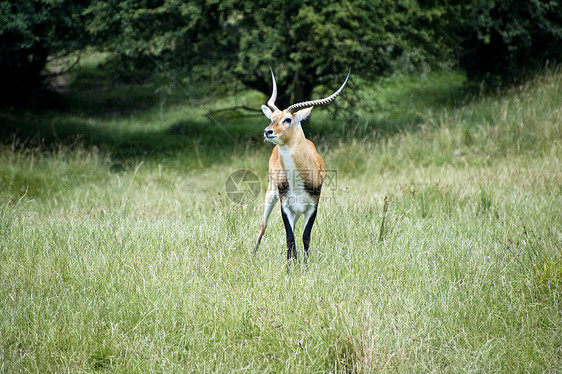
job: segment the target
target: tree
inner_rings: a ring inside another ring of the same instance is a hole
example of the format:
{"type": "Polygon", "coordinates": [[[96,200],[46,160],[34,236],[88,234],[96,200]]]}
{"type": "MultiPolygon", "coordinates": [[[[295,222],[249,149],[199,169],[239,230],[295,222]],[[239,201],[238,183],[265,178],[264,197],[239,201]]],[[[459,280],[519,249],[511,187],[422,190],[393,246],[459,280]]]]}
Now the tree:
{"type": "Polygon", "coordinates": [[[543,68],[547,60],[554,64],[562,60],[562,5],[559,1],[541,0],[520,1],[516,0],[489,0],[481,1],[473,7],[461,31],[464,36],[460,53],[460,64],[466,72],[469,81],[478,82],[485,81],[492,85],[517,83],[539,69],[543,68]]]}
{"type": "Polygon", "coordinates": [[[422,64],[434,64],[450,53],[440,50],[444,45],[442,35],[429,29],[439,19],[440,9],[432,5],[420,5],[417,1],[369,0],[345,0],[338,2],[329,1],[261,0],[251,2],[200,0],[186,3],[176,0],[149,0],[133,2],[95,1],[87,12],[89,20],[88,29],[95,42],[120,56],[118,66],[132,75],[141,77],[157,68],[173,69],[181,74],[209,82],[236,80],[248,87],[269,94],[271,90],[270,66],[274,69],[280,87],[278,101],[280,108],[295,102],[311,98],[313,89],[322,86],[327,93],[340,84],[348,69],[352,68],[354,75],[367,79],[377,78],[395,68],[395,62],[400,59],[405,69],[422,64]]]}
{"type": "Polygon", "coordinates": [[[44,78],[43,74],[48,58],[78,50],[84,47],[87,42],[87,36],[84,29],[82,15],[83,7],[80,3],[69,0],[13,0],[0,3],[0,98],[3,104],[7,101],[12,102],[21,98],[30,88],[37,87],[44,78]]]}

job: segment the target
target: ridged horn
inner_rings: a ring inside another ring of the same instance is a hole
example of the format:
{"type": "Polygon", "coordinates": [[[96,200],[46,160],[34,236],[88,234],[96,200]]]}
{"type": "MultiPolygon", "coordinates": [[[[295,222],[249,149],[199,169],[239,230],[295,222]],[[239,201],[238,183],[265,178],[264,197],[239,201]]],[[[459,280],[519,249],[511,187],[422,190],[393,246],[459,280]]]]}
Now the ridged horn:
{"type": "Polygon", "coordinates": [[[275,106],[275,101],[277,97],[277,87],[275,78],[272,69],[270,68],[271,75],[272,77],[272,81],[273,85],[272,94],[270,98],[267,102],[268,107],[274,111],[279,109],[275,106]]]}
{"type": "Polygon", "coordinates": [[[286,110],[293,114],[297,109],[312,107],[326,104],[330,102],[336,98],[341,92],[345,86],[350,76],[351,70],[350,68],[348,74],[344,82],[339,89],[329,96],[325,98],[317,100],[309,101],[302,102],[294,104],[287,108],[286,110]]]}

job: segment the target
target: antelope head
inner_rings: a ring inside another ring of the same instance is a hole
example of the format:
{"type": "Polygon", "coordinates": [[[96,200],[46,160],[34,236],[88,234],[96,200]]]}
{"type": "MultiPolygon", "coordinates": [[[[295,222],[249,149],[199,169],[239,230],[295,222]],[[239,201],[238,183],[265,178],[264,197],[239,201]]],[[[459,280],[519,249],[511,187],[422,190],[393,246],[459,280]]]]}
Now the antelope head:
{"type": "Polygon", "coordinates": [[[351,70],[350,69],[347,76],[341,87],[331,95],[322,99],[297,103],[290,106],[286,110],[281,110],[275,106],[275,102],[277,95],[277,86],[273,72],[270,68],[272,77],[273,87],[272,94],[266,105],[262,105],[262,110],[265,116],[271,121],[264,131],[264,140],[268,141],[274,144],[283,145],[287,145],[300,134],[302,134],[301,122],[309,116],[313,107],[326,104],[335,99],[341,92],[345,86],[349,78],[351,70]]]}

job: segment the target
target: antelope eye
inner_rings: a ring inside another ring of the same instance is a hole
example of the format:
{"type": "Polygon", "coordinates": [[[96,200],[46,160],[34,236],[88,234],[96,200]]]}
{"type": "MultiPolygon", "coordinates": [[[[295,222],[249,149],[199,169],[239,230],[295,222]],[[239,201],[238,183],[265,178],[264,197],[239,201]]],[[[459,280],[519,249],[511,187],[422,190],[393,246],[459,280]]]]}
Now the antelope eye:
{"type": "Polygon", "coordinates": [[[284,121],[281,121],[287,125],[290,125],[292,121],[293,120],[289,117],[288,117],[282,120],[284,121]]]}

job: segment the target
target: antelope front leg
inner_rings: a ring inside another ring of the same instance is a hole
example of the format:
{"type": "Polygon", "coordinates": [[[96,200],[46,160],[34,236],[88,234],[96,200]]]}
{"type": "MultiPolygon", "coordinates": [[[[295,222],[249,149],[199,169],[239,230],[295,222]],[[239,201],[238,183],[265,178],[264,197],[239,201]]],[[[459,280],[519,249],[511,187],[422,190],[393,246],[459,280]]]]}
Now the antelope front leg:
{"type": "Polygon", "coordinates": [[[281,210],[283,221],[285,228],[286,232],[287,248],[287,257],[288,263],[293,257],[296,262],[297,256],[295,242],[294,233],[293,229],[294,221],[293,217],[289,217],[285,211],[285,210],[282,206],[281,210]]]}
{"type": "Polygon", "coordinates": [[[317,209],[318,205],[316,204],[310,214],[308,214],[305,218],[305,227],[303,235],[304,253],[304,261],[306,265],[308,257],[308,252],[310,241],[311,231],[314,224],[317,213],[317,209]]]}
{"type": "Polygon", "coordinates": [[[264,234],[266,229],[269,216],[274,206],[278,202],[279,198],[276,191],[272,187],[271,182],[266,195],[265,201],[264,214],[262,222],[259,229],[259,233],[256,245],[253,252],[255,256],[256,252],[257,253],[261,240],[264,234]]]}

